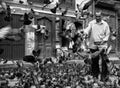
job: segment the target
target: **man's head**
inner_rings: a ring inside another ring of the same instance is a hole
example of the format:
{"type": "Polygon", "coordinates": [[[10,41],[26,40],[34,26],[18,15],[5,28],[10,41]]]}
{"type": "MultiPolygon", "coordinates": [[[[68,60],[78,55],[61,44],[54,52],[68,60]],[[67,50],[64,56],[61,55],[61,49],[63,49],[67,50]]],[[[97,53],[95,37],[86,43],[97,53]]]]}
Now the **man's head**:
{"type": "Polygon", "coordinates": [[[96,12],[95,15],[96,21],[99,22],[103,19],[102,18],[101,12],[96,12]]]}

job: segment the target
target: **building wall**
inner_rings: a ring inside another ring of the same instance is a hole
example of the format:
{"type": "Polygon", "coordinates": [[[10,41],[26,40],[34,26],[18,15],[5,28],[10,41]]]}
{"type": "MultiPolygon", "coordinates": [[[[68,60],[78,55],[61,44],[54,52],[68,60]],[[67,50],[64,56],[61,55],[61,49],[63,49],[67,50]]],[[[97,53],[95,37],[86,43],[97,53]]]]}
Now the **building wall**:
{"type": "MultiPolygon", "coordinates": [[[[43,17],[45,16],[49,18],[52,17],[52,19],[54,27],[55,31],[54,29],[53,35],[55,35],[54,38],[55,36],[54,44],[53,43],[54,47],[62,42],[61,41],[61,40],[59,36],[58,37],[58,32],[61,31],[61,22],[56,22],[57,18],[62,19],[68,19],[72,17],[74,20],[75,16],[75,12],[77,3],[79,3],[79,0],[72,0],[66,1],[68,0],[65,0],[65,3],[67,3],[71,5],[74,7],[72,8],[70,8],[67,13],[64,17],[60,15],[62,14],[61,13],[58,9],[56,13],[56,14],[51,13],[50,9],[51,7],[49,6],[47,7],[43,10],[42,11],[43,4],[33,3],[33,5],[32,6],[28,6],[25,4],[29,4],[25,1],[27,0],[23,1],[26,3],[24,4],[19,4],[19,0],[10,0],[12,2],[7,2],[10,4],[11,8],[13,14],[19,14],[23,15],[25,12],[29,12],[32,7],[36,13],[36,17],[38,17],[39,19],[40,16],[43,17]],[[71,1],[74,2],[72,1],[76,2],[74,3],[75,5],[70,4],[71,2],[69,1],[71,1]]],[[[88,11],[91,11],[94,15],[95,10],[99,10],[103,11],[103,12],[105,16],[110,15],[110,19],[109,24],[113,29],[113,30],[117,30],[116,24],[117,25],[116,19],[117,19],[116,15],[115,13],[117,12],[110,10],[105,9],[107,8],[95,8],[95,3],[94,3],[89,7],[88,11]]],[[[94,16],[92,17],[88,17],[85,21],[84,19],[84,24],[83,24],[85,28],[87,26],[88,22],[94,18],[94,16]]],[[[27,44],[28,43],[24,43],[26,44],[25,46],[28,46],[28,47],[29,48],[25,48],[26,54],[28,54],[27,52],[31,50],[32,52],[33,48],[30,49],[29,46],[27,44]]],[[[113,44],[114,48],[113,48],[115,52],[115,50],[116,48],[118,44],[117,45],[115,41],[113,44]]],[[[64,10],[66,7],[64,6],[68,6],[63,4],[64,5],[62,9],[64,10]]],[[[40,0],[34,0],[32,1],[37,1],[37,2],[40,0]]],[[[27,1],[31,1],[33,0],[29,0],[27,1]]],[[[26,37],[27,39],[26,40],[29,38],[27,37],[26,37]]],[[[8,0],[6,0],[8,1],[10,1],[8,0]]]]}
{"type": "MultiPolygon", "coordinates": [[[[43,4],[39,3],[41,4],[37,3],[40,2],[39,0],[28,0],[29,2],[32,1],[33,1],[33,5],[31,6],[27,6],[28,3],[27,4],[27,0],[23,0],[21,1],[24,1],[24,4],[19,4],[19,0],[5,0],[10,4],[11,8],[13,14],[19,14],[23,15],[25,12],[29,12],[29,11],[32,7],[36,13],[36,17],[43,16],[41,17],[45,16],[49,18],[49,17],[53,17],[51,18],[55,20],[53,20],[55,30],[54,31],[53,33],[55,36],[54,44],[58,45],[59,43],[60,45],[61,40],[58,35],[58,32],[61,31],[61,23],[57,22],[54,22],[58,19],[57,18],[61,19],[65,18],[64,19],[75,18],[75,12],[77,3],[79,3],[79,0],[61,0],[59,1],[63,1],[63,2],[72,6],[73,6],[73,8],[69,8],[68,12],[67,13],[63,18],[61,15],[61,14],[60,10],[57,10],[56,14],[53,14],[50,10],[51,6],[47,6],[44,10],[42,10],[43,4]],[[70,4],[71,2],[75,2],[71,4],[70,4]],[[35,1],[36,3],[34,3],[35,1]]],[[[115,12],[116,13],[115,11],[106,9],[107,8],[95,8],[95,3],[94,3],[89,7],[88,11],[90,11],[94,14],[95,10],[99,10],[103,11],[103,12],[105,16],[110,15],[110,19],[109,24],[113,29],[113,30],[117,30],[117,23],[116,19],[117,19],[115,12]]],[[[83,27],[86,27],[89,21],[95,18],[94,17],[93,15],[93,17],[89,17],[85,20],[84,21],[83,27]]],[[[114,48],[113,47],[114,51],[115,51],[118,44],[117,45],[115,41],[113,44],[114,48]]],[[[65,9],[67,5],[63,4],[63,9],[62,7],[63,11],[65,9]]],[[[26,51],[27,53],[27,50],[26,51]]]]}
{"type": "MultiPolygon", "coordinates": [[[[61,20],[61,18],[69,19],[69,17],[75,17],[74,12],[74,7],[73,3],[71,4],[70,4],[71,2],[67,0],[64,2],[70,5],[73,5],[73,8],[70,8],[68,12],[65,17],[62,17],[61,14],[61,13],[58,9],[56,13],[57,14],[53,14],[50,10],[51,6],[47,6],[44,10],[42,10],[43,4],[35,3],[33,1],[33,5],[32,6],[28,6],[28,3],[26,2],[27,0],[21,0],[25,2],[22,4],[19,3],[19,0],[6,0],[7,4],[9,4],[10,5],[12,14],[18,15],[17,14],[23,15],[25,12],[29,12],[31,8],[33,8],[35,12],[36,18],[36,19],[47,17],[45,18],[52,20],[49,22],[53,22],[51,23],[52,25],[52,37],[53,35],[51,42],[52,40],[51,48],[49,47],[44,49],[47,49],[45,50],[46,52],[42,54],[46,55],[45,53],[49,52],[48,51],[52,53],[53,56],[55,52],[54,50],[55,48],[55,44],[57,44],[58,40],[57,42],[57,38],[56,38],[58,33],[57,32],[57,31],[61,31],[61,30],[60,26],[58,29],[56,26],[57,25],[56,22],[56,17],[59,17],[61,20]],[[53,36],[54,35],[56,36],[53,36]]],[[[38,49],[38,47],[37,43],[38,43],[35,37],[37,37],[34,34],[34,32],[32,32],[26,29],[29,29],[27,28],[24,29],[28,31],[26,32],[25,33],[25,48],[24,46],[25,52],[24,51],[25,55],[29,55],[32,54],[32,50],[34,49],[38,49]],[[32,34],[34,36],[31,36],[31,32],[32,34]]],[[[62,4],[64,5],[62,9],[64,11],[66,7],[66,5],[62,4]]],[[[43,46],[39,45],[39,48],[43,47],[47,47],[45,46],[43,46]]],[[[37,20],[35,20],[35,23],[37,23],[37,20]]],[[[35,1],[39,1],[37,0],[32,0],[35,1]]],[[[74,2],[74,0],[71,1],[74,2]]],[[[63,0],[59,0],[61,1],[63,0]]],[[[31,0],[28,0],[29,1],[31,0]]],[[[60,44],[60,41],[59,42],[60,44]]]]}

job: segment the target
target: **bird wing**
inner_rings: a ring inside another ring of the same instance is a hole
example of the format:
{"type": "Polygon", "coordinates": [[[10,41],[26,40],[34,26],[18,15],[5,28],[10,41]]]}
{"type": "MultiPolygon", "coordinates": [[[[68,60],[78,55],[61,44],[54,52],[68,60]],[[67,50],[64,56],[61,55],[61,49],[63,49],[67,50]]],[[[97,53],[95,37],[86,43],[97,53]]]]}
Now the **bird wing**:
{"type": "Polygon", "coordinates": [[[11,28],[10,26],[7,26],[0,29],[0,39],[5,38],[6,34],[8,34],[10,32],[11,28]]]}

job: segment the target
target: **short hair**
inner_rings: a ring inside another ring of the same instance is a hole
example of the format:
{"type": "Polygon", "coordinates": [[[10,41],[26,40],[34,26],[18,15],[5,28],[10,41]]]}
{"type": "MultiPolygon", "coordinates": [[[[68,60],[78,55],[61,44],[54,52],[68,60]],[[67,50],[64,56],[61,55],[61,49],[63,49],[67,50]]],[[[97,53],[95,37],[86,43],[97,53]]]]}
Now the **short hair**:
{"type": "Polygon", "coordinates": [[[100,11],[98,12],[97,13],[96,11],[95,16],[101,16],[102,14],[102,12],[100,11]]]}

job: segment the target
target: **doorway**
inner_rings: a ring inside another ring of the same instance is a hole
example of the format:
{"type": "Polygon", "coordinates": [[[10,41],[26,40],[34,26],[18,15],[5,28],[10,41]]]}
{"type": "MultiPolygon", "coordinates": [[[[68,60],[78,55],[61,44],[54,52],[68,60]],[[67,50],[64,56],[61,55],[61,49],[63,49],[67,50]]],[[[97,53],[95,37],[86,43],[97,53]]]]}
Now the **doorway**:
{"type": "Polygon", "coordinates": [[[37,19],[37,24],[40,25],[44,26],[45,28],[48,32],[48,36],[46,39],[45,36],[41,34],[37,35],[37,44],[36,48],[41,50],[40,57],[40,58],[44,58],[53,56],[54,44],[54,38],[55,40],[54,35],[55,35],[54,32],[54,26],[56,26],[52,24],[54,24],[54,21],[51,17],[51,19],[46,17],[42,17],[37,19]]]}

